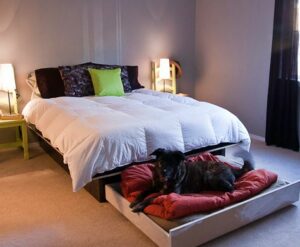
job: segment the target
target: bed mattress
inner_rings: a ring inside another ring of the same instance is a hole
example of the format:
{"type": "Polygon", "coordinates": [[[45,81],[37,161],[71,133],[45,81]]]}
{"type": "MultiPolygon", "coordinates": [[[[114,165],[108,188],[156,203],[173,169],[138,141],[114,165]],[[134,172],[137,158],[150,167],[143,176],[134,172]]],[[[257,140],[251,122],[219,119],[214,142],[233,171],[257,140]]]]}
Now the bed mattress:
{"type": "Polygon", "coordinates": [[[25,107],[23,111],[26,121],[32,124],[50,141],[52,146],[58,149],[63,155],[64,163],[68,164],[74,191],[77,191],[90,182],[95,174],[102,173],[135,162],[141,162],[151,159],[150,155],[156,148],[163,148],[188,152],[192,150],[227,142],[234,143],[240,143],[241,148],[250,149],[250,137],[245,127],[235,115],[220,107],[206,102],[202,102],[186,97],[144,89],[139,89],[120,97],[109,96],[103,97],[62,97],[47,99],[33,99],[25,107]]]}

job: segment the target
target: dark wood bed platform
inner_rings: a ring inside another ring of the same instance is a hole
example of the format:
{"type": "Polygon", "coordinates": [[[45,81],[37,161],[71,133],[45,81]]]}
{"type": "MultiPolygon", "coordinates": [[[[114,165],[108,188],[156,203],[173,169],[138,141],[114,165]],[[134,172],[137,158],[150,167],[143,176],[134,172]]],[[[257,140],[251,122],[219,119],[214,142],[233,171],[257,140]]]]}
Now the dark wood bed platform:
{"type": "MultiPolygon", "coordinates": [[[[134,163],[118,168],[112,170],[101,174],[96,174],[93,178],[93,180],[84,187],[90,194],[100,202],[106,202],[105,189],[106,184],[114,183],[120,181],[120,174],[122,170],[131,165],[145,163],[145,162],[134,163]]],[[[69,173],[68,165],[63,162],[63,154],[57,149],[52,146],[49,140],[45,138],[42,134],[34,125],[29,123],[28,126],[29,128],[34,134],[38,139],[40,146],[62,167],[65,171],[69,173]]],[[[237,145],[237,143],[222,143],[214,146],[209,146],[191,151],[185,154],[188,155],[192,155],[208,151],[216,155],[225,155],[225,149],[232,146],[237,145]]],[[[146,162],[151,162],[150,160],[146,162]]]]}

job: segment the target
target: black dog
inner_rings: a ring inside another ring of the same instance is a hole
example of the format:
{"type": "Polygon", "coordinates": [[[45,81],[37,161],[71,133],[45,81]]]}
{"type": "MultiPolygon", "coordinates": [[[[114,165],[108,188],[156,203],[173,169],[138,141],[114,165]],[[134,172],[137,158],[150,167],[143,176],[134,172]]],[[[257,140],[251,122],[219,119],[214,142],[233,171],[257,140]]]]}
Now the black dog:
{"type": "Polygon", "coordinates": [[[230,192],[234,190],[234,181],[245,173],[254,169],[253,160],[249,152],[243,151],[236,155],[243,156],[244,164],[242,168],[238,169],[230,167],[221,162],[209,161],[187,162],[185,160],[185,155],[179,151],[170,151],[163,149],[156,149],[151,155],[156,155],[156,161],[153,173],[153,180],[151,188],[142,192],[137,196],[136,200],[131,203],[130,206],[133,212],[140,212],[154,200],[157,196],[145,198],[151,194],[157,192],[161,194],[166,194],[174,192],[179,194],[190,193],[198,193],[205,190],[226,191],[230,192]]]}

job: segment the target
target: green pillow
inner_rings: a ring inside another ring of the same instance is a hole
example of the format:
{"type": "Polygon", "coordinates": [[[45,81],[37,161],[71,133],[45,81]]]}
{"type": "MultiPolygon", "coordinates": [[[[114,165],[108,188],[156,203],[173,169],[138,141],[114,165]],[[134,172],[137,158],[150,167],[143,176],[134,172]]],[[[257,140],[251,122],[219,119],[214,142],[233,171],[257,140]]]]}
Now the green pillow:
{"type": "Polygon", "coordinates": [[[124,90],[123,85],[121,79],[121,70],[120,68],[112,69],[93,69],[89,68],[88,70],[91,76],[92,81],[96,97],[97,96],[123,96],[124,94],[124,90]]]}

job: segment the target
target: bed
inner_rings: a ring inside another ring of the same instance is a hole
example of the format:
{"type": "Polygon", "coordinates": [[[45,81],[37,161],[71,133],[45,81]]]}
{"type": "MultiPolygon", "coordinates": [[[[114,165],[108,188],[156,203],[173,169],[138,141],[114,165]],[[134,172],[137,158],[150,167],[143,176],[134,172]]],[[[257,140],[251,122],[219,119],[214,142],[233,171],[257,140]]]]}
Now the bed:
{"type": "Polygon", "coordinates": [[[67,66],[61,72],[56,68],[48,68],[34,71],[38,79],[30,84],[33,92],[33,96],[23,110],[23,114],[30,128],[38,135],[42,146],[63,168],[69,172],[72,179],[73,192],[85,188],[100,201],[106,200],[160,246],[195,246],[235,229],[291,204],[299,199],[300,180],[292,183],[279,180],[275,185],[257,196],[213,212],[206,214],[199,214],[182,218],[177,221],[167,221],[147,215],[143,213],[137,214],[132,213],[129,207],[129,203],[120,192],[119,177],[120,171],[129,166],[152,160],[151,153],[158,148],[174,149],[179,150],[189,155],[205,151],[211,151],[224,153],[225,148],[232,145],[238,145],[247,151],[250,147],[250,138],[247,130],[240,120],[233,114],[219,106],[174,94],[159,92],[143,88],[137,81],[137,66],[118,66],[122,68],[121,78],[126,93],[122,96],[92,96],[91,86],[85,70],[90,66],[107,68],[111,66],[87,63],[71,67],[67,66]],[[68,83],[63,82],[62,76],[71,73],[71,79],[68,83]]]}
{"type": "MultiPolygon", "coordinates": [[[[36,82],[38,89],[32,85],[33,94],[41,97],[32,97],[23,110],[23,114],[29,126],[40,138],[43,142],[43,146],[50,147],[51,153],[55,153],[63,167],[68,170],[72,179],[72,185],[73,191],[77,191],[99,178],[115,175],[118,170],[131,164],[144,162],[151,159],[150,155],[156,148],[163,148],[179,150],[185,153],[204,151],[223,148],[227,145],[236,144],[247,150],[250,146],[250,137],[245,127],[237,117],[228,111],[218,106],[205,102],[201,102],[194,99],[173,94],[149,90],[137,85],[137,67],[127,65],[128,73],[124,70],[120,76],[126,77],[130,83],[132,90],[127,90],[123,96],[107,96],[103,97],[91,96],[92,92],[86,92],[87,85],[82,85],[85,95],[76,87],[73,91],[72,86],[68,85],[69,94],[63,91],[64,85],[61,78],[62,72],[54,68],[35,70],[37,77],[36,82]],[[134,80],[130,74],[134,75],[134,80]]],[[[77,66],[71,82],[76,82],[76,86],[87,80],[86,75],[86,69],[92,63],[86,63],[77,66]]],[[[74,67],[66,66],[62,68],[69,73],[74,67]]],[[[96,191],[97,195],[104,192],[104,186],[100,191],[96,191]]]]}

